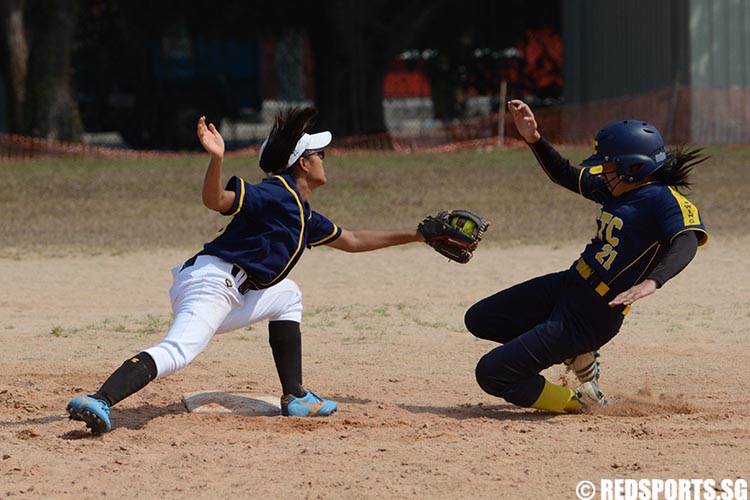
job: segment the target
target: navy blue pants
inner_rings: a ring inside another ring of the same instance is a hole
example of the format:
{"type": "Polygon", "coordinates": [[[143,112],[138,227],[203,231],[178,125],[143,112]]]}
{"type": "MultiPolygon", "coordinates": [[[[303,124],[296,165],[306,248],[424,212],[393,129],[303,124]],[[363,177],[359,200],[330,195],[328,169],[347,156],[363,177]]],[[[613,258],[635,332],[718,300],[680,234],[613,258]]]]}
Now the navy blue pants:
{"type": "Polygon", "coordinates": [[[477,382],[484,391],[519,406],[529,407],[537,400],[544,386],[544,378],[539,372],[568,358],[598,349],[616,335],[623,321],[621,308],[610,308],[604,298],[600,296],[572,269],[560,272],[538,277],[499,292],[476,303],[465,314],[465,324],[469,331],[477,337],[503,344],[482,357],[476,367],[477,382]]]}

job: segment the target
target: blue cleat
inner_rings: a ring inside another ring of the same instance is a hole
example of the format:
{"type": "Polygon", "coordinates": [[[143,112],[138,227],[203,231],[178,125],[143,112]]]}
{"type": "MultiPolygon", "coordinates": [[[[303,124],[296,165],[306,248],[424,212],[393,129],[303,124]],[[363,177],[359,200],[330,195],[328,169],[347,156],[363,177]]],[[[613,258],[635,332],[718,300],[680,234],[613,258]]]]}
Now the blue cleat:
{"type": "Polygon", "coordinates": [[[286,395],[281,398],[281,407],[282,415],[287,416],[304,417],[323,416],[327,416],[333,413],[337,410],[337,403],[333,401],[321,398],[311,391],[307,391],[304,397],[296,397],[290,394],[286,395]]]}
{"type": "Polygon", "coordinates": [[[90,428],[93,434],[101,434],[111,431],[111,424],[109,418],[110,409],[108,405],[105,401],[88,396],[80,396],[71,400],[66,407],[66,410],[69,414],[71,420],[85,421],[87,427],[90,428]]]}

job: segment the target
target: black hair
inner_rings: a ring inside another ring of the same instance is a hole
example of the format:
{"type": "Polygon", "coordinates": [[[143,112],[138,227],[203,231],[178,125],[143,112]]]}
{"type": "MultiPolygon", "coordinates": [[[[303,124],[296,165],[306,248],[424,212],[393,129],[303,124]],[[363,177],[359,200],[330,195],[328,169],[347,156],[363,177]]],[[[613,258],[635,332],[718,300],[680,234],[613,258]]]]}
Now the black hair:
{"type": "Polygon", "coordinates": [[[302,108],[294,107],[278,113],[268,138],[268,141],[259,160],[260,168],[268,174],[277,174],[294,169],[294,165],[287,168],[287,162],[301,136],[311,130],[314,124],[314,119],[318,113],[317,109],[310,107],[302,108]]]}
{"type": "Polygon", "coordinates": [[[710,158],[702,154],[703,148],[697,148],[689,146],[677,146],[667,152],[667,160],[664,166],[663,166],[653,174],[655,179],[666,185],[675,187],[680,192],[685,194],[685,191],[689,191],[692,184],[689,179],[692,168],[710,158]]]}

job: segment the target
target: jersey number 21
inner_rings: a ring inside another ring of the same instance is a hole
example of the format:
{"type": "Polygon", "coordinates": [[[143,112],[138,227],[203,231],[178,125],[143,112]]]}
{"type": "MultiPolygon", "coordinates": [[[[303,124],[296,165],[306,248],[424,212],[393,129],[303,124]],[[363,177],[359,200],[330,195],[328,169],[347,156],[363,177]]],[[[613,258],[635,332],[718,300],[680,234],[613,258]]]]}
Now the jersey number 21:
{"type": "Polygon", "coordinates": [[[601,210],[597,220],[598,231],[597,232],[597,237],[604,242],[602,250],[595,254],[596,260],[608,271],[617,255],[616,247],[619,243],[619,239],[613,234],[615,230],[621,229],[623,225],[623,220],[605,211],[601,210]]]}

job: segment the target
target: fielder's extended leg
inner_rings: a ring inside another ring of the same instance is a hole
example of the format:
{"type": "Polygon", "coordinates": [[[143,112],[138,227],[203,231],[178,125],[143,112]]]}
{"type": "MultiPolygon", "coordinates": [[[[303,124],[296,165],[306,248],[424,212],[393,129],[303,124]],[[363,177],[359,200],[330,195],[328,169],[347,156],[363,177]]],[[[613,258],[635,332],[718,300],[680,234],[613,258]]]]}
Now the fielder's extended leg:
{"type": "Polygon", "coordinates": [[[66,407],[71,419],[84,421],[95,435],[111,431],[111,423],[109,417],[110,407],[143,388],[157,376],[157,370],[156,365],[152,357],[147,352],[142,352],[123,363],[118,369],[113,372],[98,391],[94,395],[80,396],[71,400],[66,407]]]}

